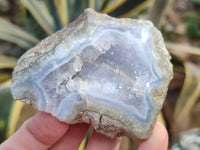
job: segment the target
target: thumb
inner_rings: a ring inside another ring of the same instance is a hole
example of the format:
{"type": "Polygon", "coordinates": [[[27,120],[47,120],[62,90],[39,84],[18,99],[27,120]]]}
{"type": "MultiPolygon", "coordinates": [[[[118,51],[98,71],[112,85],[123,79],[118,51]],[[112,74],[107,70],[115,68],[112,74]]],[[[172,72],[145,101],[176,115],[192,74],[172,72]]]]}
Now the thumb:
{"type": "Polygon", "coordinates": [[[168,144],[168,134],[166,129],[164,125],[158,122],[157,122],[150,137],[146,140],[142,142],[141,143],[139,146],[138,150],[167,150],[168,144]]]}

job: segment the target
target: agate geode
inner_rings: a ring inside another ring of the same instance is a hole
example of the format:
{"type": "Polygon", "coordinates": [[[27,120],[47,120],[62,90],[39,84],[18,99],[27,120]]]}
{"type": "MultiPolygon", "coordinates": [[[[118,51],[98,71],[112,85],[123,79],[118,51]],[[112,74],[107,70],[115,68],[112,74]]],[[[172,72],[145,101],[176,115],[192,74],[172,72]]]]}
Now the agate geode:
{"type": "Polygon", "coordinates": [[[167,86],[172,77],[172,66],[170,62],[170,55],[166,49],[160,32],[149,21],[129,19],[116,19],[104,14],[100,14],[90,9],[86,9],[84,13],[75,21],[59,31],[45,39],[33,48],[26,52],[19,60],[13,74],[12,84],[11,88],[14,99],[23,101],[42,111],[48,112],[55,116],[60,120],[72,124],[83,122],[91,123],[96,130],[101,133],[110,137],[114,137],[124,135],[144,139],[149,136],[154,125],[158,114],[161,108],[167,92],[167,86]]]}

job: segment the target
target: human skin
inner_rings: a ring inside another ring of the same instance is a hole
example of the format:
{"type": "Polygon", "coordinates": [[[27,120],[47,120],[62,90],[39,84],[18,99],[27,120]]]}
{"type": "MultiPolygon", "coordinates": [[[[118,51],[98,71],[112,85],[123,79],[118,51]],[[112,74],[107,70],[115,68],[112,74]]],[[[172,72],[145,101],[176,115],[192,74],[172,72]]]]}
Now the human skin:
{"type": "MultiPolygon", "coordinates": [[[[70,125],[66,123],[61,122],[51,115],[45,112],[41,112],[26,121],[14,134],[0,145],[0,150],[48,150],[77,150],[81,142],[85,136],[89,127],[89,124],[80,124],[70,125]]],[[[167,150],[168,142],[168,136],[167,132],[165,128],[161,123],[157,122],[150,137],[146,140],[140,143],[138,150],[167,150]]],[[[111,139],[100,134],[94,131],[87,145],[86,150],[118,150],[120,143],[120,138],[111,139]]]]}

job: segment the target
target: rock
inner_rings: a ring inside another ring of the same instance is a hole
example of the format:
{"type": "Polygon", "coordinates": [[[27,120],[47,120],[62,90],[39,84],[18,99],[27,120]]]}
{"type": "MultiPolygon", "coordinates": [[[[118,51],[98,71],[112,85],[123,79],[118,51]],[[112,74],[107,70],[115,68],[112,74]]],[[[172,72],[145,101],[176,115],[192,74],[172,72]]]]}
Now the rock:
{"type": "Polygon", "coordinates": [[[200,128],[192,128],[194,129],[187,130],[183,132],[180,133],[176,142],[172,147],[171,150],[200,150],[200,128]]]}
{"type": "Polygon", "coordinates": [[[14,99],[22,101],[31,105],[39,110],[50,113],[62,121],[72,124],[84,122],[92,124],[97,131],[107,136],[112,137],[126,135],[133,138],[144,139],[149,136],[155,123],[156,119],[166,95],[169,82],[172,77],[172,65],[170,62],[170,56],[165,47],[163,39],[160,32],[149,21],[129,19],[116,19],[104,14],[100,14],[90,9],[86,9],[82,15],[75,21],[53,35],[46,38],[33,48],[28,51],[20,58],[16,67],[14,70],[11,89],[14,99]]]}

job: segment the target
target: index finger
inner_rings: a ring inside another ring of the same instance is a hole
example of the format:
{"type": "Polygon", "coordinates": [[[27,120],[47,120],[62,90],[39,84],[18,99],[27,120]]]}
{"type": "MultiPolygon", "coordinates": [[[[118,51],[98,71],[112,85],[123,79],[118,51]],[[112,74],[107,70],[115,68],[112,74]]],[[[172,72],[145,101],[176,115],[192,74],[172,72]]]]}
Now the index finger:
{"type": "Polygon", "coordinates": [[[26,149],[32,150],[36,150],[34,149],[41,150],[47,149],[50,147],[60,139],[67,131],[69,127],[69,125],[61,122],[51,115],[47,113],[41,112],[40,112],[33,117],[27,120],[17,132],[3,143],[1,144],[0,148],[5,149],[13,149],[28,150],[26,149]]]}

